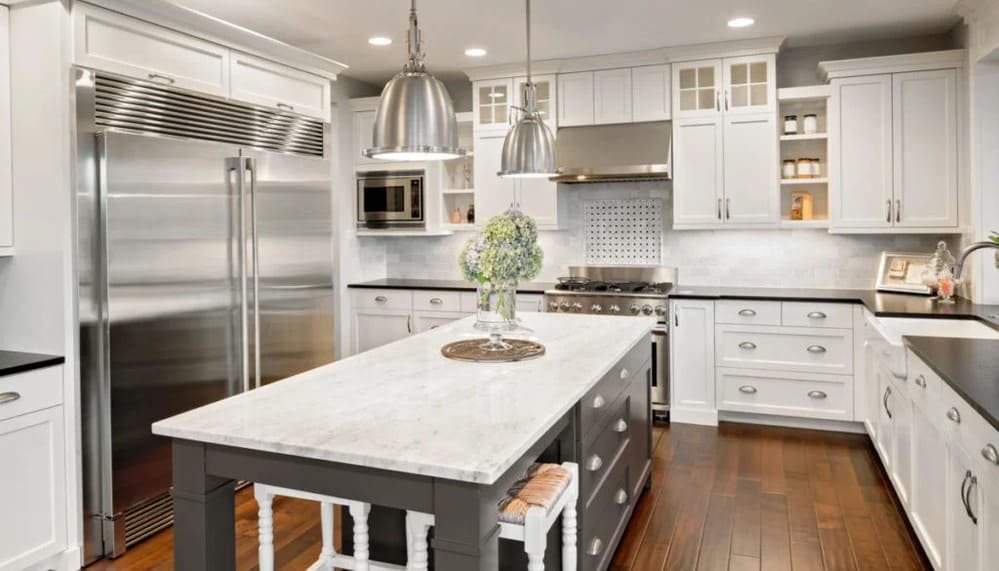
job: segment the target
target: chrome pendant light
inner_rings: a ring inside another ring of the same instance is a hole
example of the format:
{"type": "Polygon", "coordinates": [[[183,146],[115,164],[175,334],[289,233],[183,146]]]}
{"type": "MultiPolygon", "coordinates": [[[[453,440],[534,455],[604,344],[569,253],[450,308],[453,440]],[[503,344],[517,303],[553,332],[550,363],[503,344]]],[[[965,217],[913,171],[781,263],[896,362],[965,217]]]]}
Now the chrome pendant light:
{"type": "Polygon", "coordinates": [[[522,114],[519,120],[506,135],[501,158],[501,169],[497,174],[502,177],[539,178],[548,177],[557,175],[555,163],[554,138],[550,130],[541,118],[537,110],[536,88],[531,76],[530,0],[526,0],[527,64],[526,82],[523,87],[524,108],[519,108],[522,114]]]}
{"type": "Polygon", "coordinates": [[[376,114],[373,130],[373,146],[363,151],[366,157],[386,160],[407,161],[443,160],[465,156],[465,151],[459,147],[457,125],[452,101],[445,85],[426,71],[417,19],[415,0],[412,0],[409,20],[410,24],[407,40],[409,59],[402,71],[389,81],[383,90],[376,114]]]}

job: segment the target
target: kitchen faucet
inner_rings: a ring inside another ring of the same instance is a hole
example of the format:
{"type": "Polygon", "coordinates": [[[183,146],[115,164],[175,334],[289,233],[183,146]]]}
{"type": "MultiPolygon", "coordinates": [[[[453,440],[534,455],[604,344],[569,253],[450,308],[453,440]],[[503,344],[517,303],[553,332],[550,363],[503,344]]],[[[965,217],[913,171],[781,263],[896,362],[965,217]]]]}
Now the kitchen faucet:
{"type": "Polygon", "coordinates": [[[979,241],[971,244],[964,248],[958,257],[958,259],[953,269],[953,279],[956,280],[960,279],[966,260],[970,254],[977,250],[985,248],[992,248],[999,249],[999,243],[988,241],[979,241]]]}

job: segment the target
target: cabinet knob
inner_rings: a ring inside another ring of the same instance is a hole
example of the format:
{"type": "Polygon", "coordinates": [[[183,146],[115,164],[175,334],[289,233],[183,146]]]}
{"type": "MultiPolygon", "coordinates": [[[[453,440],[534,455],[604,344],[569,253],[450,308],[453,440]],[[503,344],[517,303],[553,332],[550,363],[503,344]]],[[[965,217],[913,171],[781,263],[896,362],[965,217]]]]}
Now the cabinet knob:
{"type": "Polygon", "coordinates": [[[826,348],[820,345],[809,345],[806,350],[811,353],[816,354],[821,354],[826,352],[827,350],[826,348]]]}
{"type": "Polygon", "coordinates": [[[620,371],[619,375],[620,379],[624,380],[628,378],[630,374],[629,370],[625,368],[624,368],[620,371]]]}
{"type": "Polygon", "coordinates": [[[12,392],[6,392],[0,393],[0,405],[11,403],[20,399],[21,395],[17,392],[10,391],[12,392]]]}
{"type": "Polygon", "coordinates": [[[946,412],[947,418],[953,422],[959,424],[961,423],[961,416],[959,412],[956,408],[952,407],[946,412]]]}
{"type": "Polygon", "coordinates": [[[815,399],[823,399],[827,398],[827,393],[818,390],[814,390],[807,393],[810,398],[815,399]]]}
{"type": "Polygon", "coordinates": [[[752,317],[757,315],[757,311],[750,309],[743,309],[738,312],[738,315],[746,317],[752,317]]]}
{"type": "Polygon", "coordinates": [[[592,408],[596,409],[600,409],[606,404],[605,400],[602,395],[597,394],[594,398],[592,402],[592,408]]]}
{"type": "Polygon", "coordinates": [[[739,343],[738,347],[745,350],[752,350],[757,348],[756,344],[748,341],[744,341],[744,342],[739,343]]]}
{"type": "Polygon", "coordinates": [[[819,311],[808,312],[807,317],[811,319],[823,319],[827,318],[827,314],[823,312],[819,311]]]}
{"type": "Polygon", "coordinates": [[[603,541],[599,538],[594,538],[589,545],[587,549],[587,554],[591,556],[599,556],[603,549],[603,541]]]}
{"type": "Polygon", "coordinates": [[[594,454],[587,460],[586,467],[588,471],[594,472],[600,470],[603,465],[602,458],[598,455],[594,454]]]}
{"type": "Polygon", "coordinates": [[[995,465],[999,466],[999,451],[994,445],[990,443],[985,446],[982,450],[981,453],[984,458],[995,465]]]}
{"type": "Polygon", "coordinates": [[[914,383],[918,386],[922,388],[926,388],[927,385],[926,382],[924,375],[919,375],[919,376],[915,378],[914,383]]]}
{"type": "Polygon", "coordinates": [[[628,493],[623,489],[618,489],[614,497],[614,502],[618,505],[623,505],[627,503],[628,499],[628,493]]]}
{"type": "Polygon", "coordinates": [[[753,386],[748,385],[744,385],[739,387],[739,391],[745,394],[753,394],[757,393],[757,388],[753,386]]]}
{"type": "Polygon", "coordinates": [[[388,297],[381,295],[375,297],[375,301],[379,303],[384,303],[388,301],[388,297]]]}
{"type": "Polygon", "coordinates": [[[622,433],[627,431],[628,425],[626,421],[622,418],[617,421],[614,426],[614,431],[618,433],[622,433]]]}

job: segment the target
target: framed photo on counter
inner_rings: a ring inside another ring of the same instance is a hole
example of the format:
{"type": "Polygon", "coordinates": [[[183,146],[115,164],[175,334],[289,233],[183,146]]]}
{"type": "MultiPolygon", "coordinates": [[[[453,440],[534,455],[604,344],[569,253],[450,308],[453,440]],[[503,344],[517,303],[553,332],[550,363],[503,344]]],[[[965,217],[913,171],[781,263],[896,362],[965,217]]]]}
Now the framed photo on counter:
{"type": "Polygon", "coordinates": [[[932,295],[934,290],[922,283],[922,273],[932,256],[931,254],[894,252],[882,252],[876,287],[878,291],[909,293],[932,295]]]}

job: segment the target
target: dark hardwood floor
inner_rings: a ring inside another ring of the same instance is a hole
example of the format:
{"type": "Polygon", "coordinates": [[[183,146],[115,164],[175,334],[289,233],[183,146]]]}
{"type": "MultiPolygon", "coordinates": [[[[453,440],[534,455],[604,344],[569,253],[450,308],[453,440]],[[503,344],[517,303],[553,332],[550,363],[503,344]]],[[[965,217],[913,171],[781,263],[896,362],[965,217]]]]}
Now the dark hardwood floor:
{"type": "MultiPolygon", "coordinates": [[[[930,569],[891,491],[866,436],[730,424],[715,428],[676,424],[670,427],[656,426],[654,435],[653,488],[643,495],[611,566],[613,571],[644,571],[712,569],[737,571],[750,570],[888,570],[930,569]]],[[[275,558],[278,569],[303,570],[317,558],[320,546],[318,505],[310,502],[279,497],[275,502],[275,558]]],[[[131,549],[119,560],[99,562],[87,569],[97,571],[172,570],[172,532],[167,530],[131,549]]],[[[237,568],[257,569],[256,506],[249,488],[237,495],[237,568]]]]}

